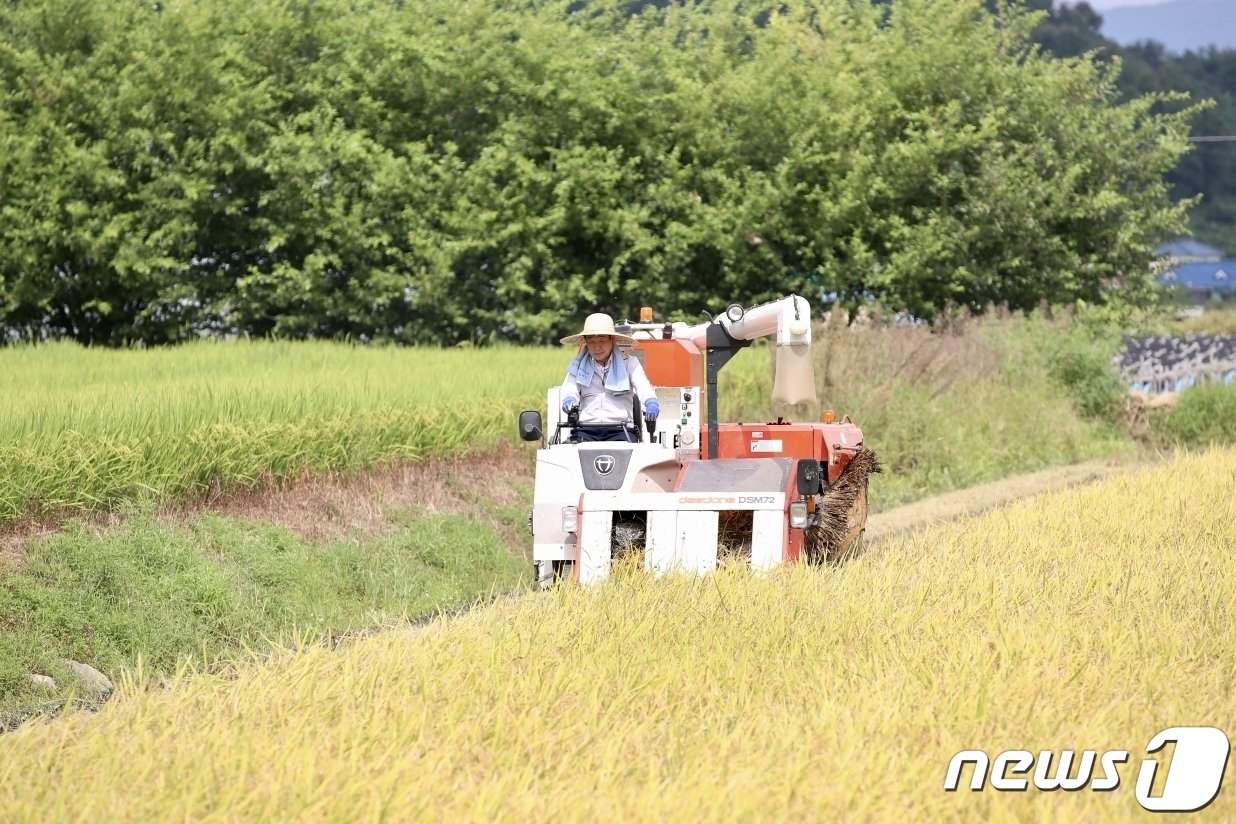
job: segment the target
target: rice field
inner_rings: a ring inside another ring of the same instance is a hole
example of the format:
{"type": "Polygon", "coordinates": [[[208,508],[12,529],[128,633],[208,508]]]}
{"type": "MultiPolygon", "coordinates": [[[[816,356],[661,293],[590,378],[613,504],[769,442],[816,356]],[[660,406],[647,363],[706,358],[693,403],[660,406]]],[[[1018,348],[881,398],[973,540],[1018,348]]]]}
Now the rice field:
{"type": "MultiPolygon", "coordinates": [[[[103,711],[29,724],[0,739],[0,806],[8,821],[191,820],[195,821],[614,820],[663,821],[865,820],[1122,821],[1141,813],[1133,786],[1150,737],[1171,726],[1211,726],[1236,734],[1236,451],[1213,450],[887,541],[840,568],[789,567],[757,578],[732,568],[702,579],[624,574],[604,585],[510,599],[457,619],[388,632],[335,649],[310,644],[208,674],[182,670],[164,682],[134,672],[103,711]],[[1115,791],[1009,792],[942,789],[951,757],[971,751],[1128,750],[1115,791]]],[[[1207,817],[1236,818],[1236,782],[1229,776],[1207,817]]]]}
{"type": "MultiPolygon", "coordinates": [[[[543,409],[546,388],[561,382],[570,347],[396,348],[335,342],[200,341],[168,349],[103,350],[62,343],[0,349],[0,526],[24,519],[56,518],[202,498],[314,474],[355,472],[385,463],[486,452],[516,437],[516,413],[525,408],[543,409]]],[[[1129,452],[1134,442],[1111,427],[1079,416],[1067,391],[1051,383],[1040,342],[1062,330],[1018,318],[978,320],[965,335],[936,335],[926,328],[847,327],[831,315],[817,324],[816,375],[822,404],[853,417],[890,469],[872,499],[878,508],[1024,471],[1129,452]]],[[[822,406],[775,409],[771,403],[772,366],[768,346],[758,345],[736,357],[720,375],[721,420],[816,419],[822,406]]]]}
{"type": "Polygon", "coordinates": [[[483,451],[513,437],[518,410],[543,407],[545,387],[560,381],[566,353],[555,349],[432,349],[367,347],[330,343],[236,341],[199,343],[173,349],[99,350],[64,343],[0,349],[0,508],[0,524],[28,515],[92,512],[150,500],[159,502],[316,473],[361,470],[382,462],[483,451]]]}

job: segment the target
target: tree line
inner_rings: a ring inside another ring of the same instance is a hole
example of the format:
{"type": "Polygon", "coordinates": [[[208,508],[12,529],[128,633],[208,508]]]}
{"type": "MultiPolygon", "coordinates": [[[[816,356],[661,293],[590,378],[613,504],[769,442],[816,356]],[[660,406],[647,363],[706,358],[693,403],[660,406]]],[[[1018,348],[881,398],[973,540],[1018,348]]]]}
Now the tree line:
{"type": "MultiPolygon", "coordinates": [[[[1186,92],[1193,101],[1211,100],[1214,105],[1199,112],[1194,119],[1193,131],[1196,136],[1236,136],[1236,50],[1209,48],[1180,55],[1168,53],[1162,45],[1151,40],[1124,47],[1101,36],[1102,17],[1085,2],[1057,5],[1051,0],[1027,0],[1028,6],[1047,15],[1033,33],[1033,38],[1052,54],[1066,58],[1092,52],[1100,62],[1121,64],[1117,82],[1121,100],[1131,100],[1150,93],[1186,92]]],[[[1236,141],[1199,142],[1166,174],[1175,198],[1197,200],[1190,210],[1189,230],[1198,238],[1236,256],[1236,141]]]]}
{"type": "Polygon", "coordinates": [[[1185,155],[1191,120],[1206,108],[1165,93],[1123,97],[1113,67],[1092,56],[1054,58],[1032,39],[1041,17],[1013,5],[989,11],[981,0],[630,3],[617,0],[268,0],[6,0],[0,3],[0,337],[7,340],[67,337],[95,345],[158,344],[207,335],[326,337],[432,344],[553,341],[593,310],[630,314],[643,303],[675,315],[794,292],[851,301],[872,299],[929,319],[948,305],[1031,307],[1043,300],[1135,300],[1148,293],[1151,247],[1185,225],[1187,203],[1175,201],[1164,177],[1185,155]]]}

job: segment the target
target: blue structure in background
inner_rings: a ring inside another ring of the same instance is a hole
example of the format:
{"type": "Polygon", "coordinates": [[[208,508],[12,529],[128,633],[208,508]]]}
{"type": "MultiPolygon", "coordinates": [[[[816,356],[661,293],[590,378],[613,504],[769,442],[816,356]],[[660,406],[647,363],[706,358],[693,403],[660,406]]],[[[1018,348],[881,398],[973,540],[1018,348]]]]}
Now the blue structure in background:
{"type": "Polygon", "coordinates": [[[1179,288],[1186,294],[1190,302],[1197,304],[1206,302],[1215,297],[1222,299],[1236,297],[1236,259],[1200,261],[1176,264],[1157,277],[1157,281],[1164,286],[1179,288]]]}
{"type": "Polygon", "coordinates": [[[1156,257],[1167,257],[1171,263],[1184,262],[1208,262],[1219,261],[1223,256],[1222,251],[1189,237],[1181,237],[1160,245],[1153,250],[1156,257]]]}

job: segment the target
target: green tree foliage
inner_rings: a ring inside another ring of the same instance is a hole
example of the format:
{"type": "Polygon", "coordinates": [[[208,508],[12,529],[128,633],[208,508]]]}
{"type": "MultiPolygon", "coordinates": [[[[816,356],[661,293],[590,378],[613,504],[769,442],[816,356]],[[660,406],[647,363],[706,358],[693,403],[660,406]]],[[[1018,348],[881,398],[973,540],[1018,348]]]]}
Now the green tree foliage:
{"type": "MultiPolygon", "coordinates": [[[[1196,117],[1192,132],[1201,136],[1236,136],[1236,51],[1208,49],[1201,53],[1189,52],[1181,56],[1167,56],[1157,43],[1141,43],[1124,51],[1125,74],[1129,79],[1122,90],[1127,97],[1169,89],[1185,91],[1195,100],[1214,100],[1214,107],[1203,111],[1196,117]]],[[[1198,142],[1167,177],[1176,196],[1199,199],[1190,213],[1190,229],[1197,236],[1231,254],[1236,254],[1236,142],[1198,142]]]]}
{"type": "Polygon", "coordinates": [[[1029,307],[1044,299],[1100,302],[1144,288],[1151,246],[1183,225],[1184,205],[1173,202],[1162,177],[1184,153],[1192,108],[1162,114],[1157,95],[1120,102],[1113,70],[1086,56],[1060,60],[1039,53],[1030,39],[1039,15],[1003,5],[991,14],[980,0],[901,0],[885,8],[860,0],[751,4],[554,0],[527,3],[369,0],[165,0],[11,0],[0,7],[0,320],[7,337],[66,337],[109,345],[174,341],[206,333],[424,341],[553,340],[595,308],[623,314],[649,302],[667,315],[796,292],[867,297],[929,317],[949,303],[1029,307]]]}
{"type": "MultiPolygon", "coordinates": [[[[1101,36],[1102,17],[1085,3],[1055,5],[1049,0],[1031,0],[1027,3],[1049,13],[1033,31],[1033,39],[1055,56],[1071,57],[1090,52],[1101,62],[1119,61],[1122,67],[1116,83],[1122,100],[1131,100],[1149,94],[1184,92],[1194,101],[1211,100],[1215,106],[1203,110],[1194,118],[1193,133],[1200,136],[1236,136],[1236,50],[1209,49],[1177,55],[1167,53],[1162,45],[1148,40],[1125,48],[1101,36]]],[[[1167,175],[1174,197],[1197,200],[1190,210],[1190,231],[1207,242],[1236,255],[1236,142],[1198,142],[1167,175]]]]}

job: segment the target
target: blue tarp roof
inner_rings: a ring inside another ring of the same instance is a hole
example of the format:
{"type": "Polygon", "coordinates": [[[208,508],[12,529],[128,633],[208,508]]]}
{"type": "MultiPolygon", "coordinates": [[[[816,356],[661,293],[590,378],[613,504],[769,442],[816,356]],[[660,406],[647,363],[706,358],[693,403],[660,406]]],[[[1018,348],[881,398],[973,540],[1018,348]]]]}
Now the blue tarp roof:
{"type": "Polygon", "coordinates": [[[1219,291],[1236,289],[1236,260],[1230,259],[1214,262],[1197,262],[1178,265],[1158,277],[1160,283],[1192,289],[1219,290],[1219,291]]]}
{"type": "Polygon", "coordinates": [[[1168,256],[1178,258],[1219,258],[1224,255],[1221,251],[1192,238],[1182,237],[1155,247],[1154,252],[1156,256],[1168,256]]]}

